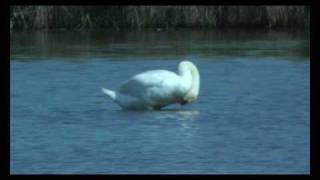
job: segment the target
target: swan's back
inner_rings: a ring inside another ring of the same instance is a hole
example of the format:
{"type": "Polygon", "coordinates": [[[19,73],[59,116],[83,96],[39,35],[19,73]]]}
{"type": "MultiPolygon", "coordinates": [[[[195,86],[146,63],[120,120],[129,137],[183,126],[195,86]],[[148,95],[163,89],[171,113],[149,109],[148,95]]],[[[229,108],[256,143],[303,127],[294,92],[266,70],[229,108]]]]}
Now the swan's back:
{"type": "Polygon", "coordinates": [[[148,103],[166,104],[174,102],[174,101],[178,101],[183,98],[188,89],[181,83],[181,79],[178,75],[173,72],[165,70],[151,70],[134,76],[128,80],[123,83],[118,89],[118,93],[129,96],[145,100],[147,104],[148,103]]]}

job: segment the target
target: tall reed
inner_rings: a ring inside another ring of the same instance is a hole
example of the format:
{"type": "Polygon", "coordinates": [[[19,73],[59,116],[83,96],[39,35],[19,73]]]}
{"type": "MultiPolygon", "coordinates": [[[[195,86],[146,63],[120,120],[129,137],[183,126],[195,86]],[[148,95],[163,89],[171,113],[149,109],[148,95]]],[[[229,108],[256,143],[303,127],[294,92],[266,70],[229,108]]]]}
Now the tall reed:
{"type": "Polygon", "coordinates": [[[156,28],[227,28],[231,27],[244,28],[289,28],[304,29],[309,28],[310,20],[310,10],[309,6],[10,6],[10,25],[11,29],[54,29],[58,28],[73,29],[111,28],[120,29],[133,29],[156,28]]]}

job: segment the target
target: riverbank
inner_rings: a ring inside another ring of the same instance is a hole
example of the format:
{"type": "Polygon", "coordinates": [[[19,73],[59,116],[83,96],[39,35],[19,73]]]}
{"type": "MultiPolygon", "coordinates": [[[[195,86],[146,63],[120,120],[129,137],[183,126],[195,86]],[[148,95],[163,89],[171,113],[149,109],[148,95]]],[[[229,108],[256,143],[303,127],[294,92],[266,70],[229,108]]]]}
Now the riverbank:
{"type": "Polygon", "coordinates": [[[242,28],[265,29],[277,29],[281,28],[296,29],[308,29],[310,24],[310,10],[309,6],[10,6],[10,30],[33,29],[64,29],[68,30],[109,28],[120,29],[144,29],[153,28],[157,29],[190,28],[219,29],[226,28],[242,28]]]}

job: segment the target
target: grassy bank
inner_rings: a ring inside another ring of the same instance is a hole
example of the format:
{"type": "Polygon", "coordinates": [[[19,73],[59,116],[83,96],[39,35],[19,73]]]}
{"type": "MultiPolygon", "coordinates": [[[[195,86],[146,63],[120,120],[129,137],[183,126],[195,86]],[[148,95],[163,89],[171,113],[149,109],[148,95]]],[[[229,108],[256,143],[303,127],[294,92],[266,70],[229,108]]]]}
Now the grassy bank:
{"type": "Polygon", "coordinates": [[[104,28],[127,29],[160,28],[228,28],[232,27],[241,28],[262,28],[269,29],[284,28],[305,29],[309,28],[310,20],[309,6],[10,6],[10,29],[17,29],[83,29],[104,28]]]}

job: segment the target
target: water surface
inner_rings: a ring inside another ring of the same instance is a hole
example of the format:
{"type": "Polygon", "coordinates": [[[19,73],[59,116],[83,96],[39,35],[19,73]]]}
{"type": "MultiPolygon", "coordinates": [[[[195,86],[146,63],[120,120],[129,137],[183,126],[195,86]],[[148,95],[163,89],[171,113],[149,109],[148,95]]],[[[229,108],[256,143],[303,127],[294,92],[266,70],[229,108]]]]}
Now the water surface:
{"type": "Polygon", "coordinates": [[[11,59],[10,63],[11,81],[10,107],[11,117],[10,170],[12,174],[151,174],[189,174],[193,173],[214,174],[308,174],[310,170],[310,77],[309,38],[307,33],[244,31],[163,31],[121,32],[109,31],[67,32],[63,31],[13,32],[11,36],[11,59]],[[124,111],[101,93],[101,87],[115,89],[123,81],[134,74],[152,69],[167,69],[175,72],[179,62],[185,59],[193,61],[198,67],[201,77],[200,95],[198,100],[185,106],[171,105],[160,111],[124,111]]]}

